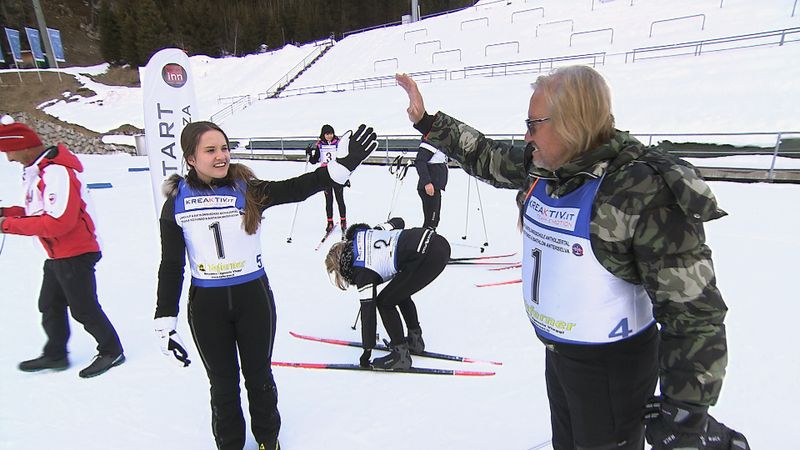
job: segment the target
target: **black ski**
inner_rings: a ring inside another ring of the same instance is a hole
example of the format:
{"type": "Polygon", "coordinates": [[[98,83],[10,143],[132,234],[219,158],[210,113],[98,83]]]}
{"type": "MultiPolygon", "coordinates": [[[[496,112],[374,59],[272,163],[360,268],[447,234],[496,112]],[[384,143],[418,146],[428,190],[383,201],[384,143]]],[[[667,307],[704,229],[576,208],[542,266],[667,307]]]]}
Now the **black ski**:
{"type": "Polygon", "coordinates": [[[358,364],[340,363],[314,363],[286,362],[272,361],[273,366],[302,368],[311,369],[319,369],[342,370],[390,373],[422,374],[433,375],[468,376],[493,376],[496,372],[476,371],[467,371],[417,367],[412,367],[405,369],[384,370],[371,367],[362,367],[358,364]]]}
{"type": "Polygon", "coordinates": [[[494,255],[490,255],[469,257],[464,257],[450,258],[448,263],[455,263],[463,261],[476,261],[488,259],[495,259],[509,257],[516,255],[516,251],[515,253],[494,255]]]}
{"type": "MultiPolygon", "coordinates": [[[[502,362],[491,361],[485,360],[481,360],[454,355],[424,351],[422,354],[415,354],[412,356],[418,356],[437,359],[471,363],[486,363],[496,365],[502,365],[502,362]]],[[[318,342],[361,348],[362,346],[361,342],[334,339],[303,335],[290,331],[290,335],[296,338],[318,342]]],[[[375,347],[376,350],[389,351],[391,350],[383,345],[378,343],[375,347]]]]}

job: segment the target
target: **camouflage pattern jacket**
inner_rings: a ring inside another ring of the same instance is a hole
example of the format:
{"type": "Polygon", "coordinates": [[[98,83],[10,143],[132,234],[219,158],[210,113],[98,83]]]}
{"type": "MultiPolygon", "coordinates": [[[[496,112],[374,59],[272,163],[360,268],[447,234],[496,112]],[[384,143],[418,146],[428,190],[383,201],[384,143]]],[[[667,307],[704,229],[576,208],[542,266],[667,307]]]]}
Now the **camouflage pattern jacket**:
{"type": "Polygon", "coordinates": [[[434,116],[430,129],[424,137],[451,158],[459,162],[466,172],[496,187],[516,189],[518,207],[523,202],[528,189],[537,177],[550,181],[548,193],[555,198],[570,192],[587,180],[605,175],[594,202],[590,228],[592,247],[599,261],[610,273],[629,282],[644,286],[653,303],[653,314],[660,327],[660,378],[661,392],[671,398],[697,405],[714,405],[718,397],[728,360],[724,321],[727,308],[717,288],[710,250],[706,245],[703,222],[724,216],[708,186],[690,164],[657,148],[647,148],[626,132],[617,131],[612,140],[581,155],[553,172],[533,167],[529,151],[494,141],[463,123],[440,112],[434,116]]]}

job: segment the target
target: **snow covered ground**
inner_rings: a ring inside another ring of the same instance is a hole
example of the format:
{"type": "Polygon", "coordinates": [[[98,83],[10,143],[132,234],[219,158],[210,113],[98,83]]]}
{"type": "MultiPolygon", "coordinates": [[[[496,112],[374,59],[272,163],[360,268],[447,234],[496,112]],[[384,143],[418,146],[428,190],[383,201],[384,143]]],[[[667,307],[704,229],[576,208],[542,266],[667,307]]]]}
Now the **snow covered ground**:
{"type": "MultiPolygon", "coordinates": [[[[97,268],[99,300],[120,333],[129,361],[98,378],[83,380],[76,374],[95,355],[94,342],[75,322],[69,348],[73,367],[61,373],[28,374],[16,370],[17,362],[39,355],[44,339],[36,304],[44,252],[33,238],[7,235],[0,256],[5,268],[0,277],[3,288],[0,364],[0,449],[27,449],[55,443],[66,450],[212,449],[207,379],[190,337],[183,304],[178,327],[195,362],[183,370],[162,356],[152,328],[159,246],[147,172],[128,172],[128,168],[147,166],[143,157],[117,156],[80,156],[87,166],[88,182],[110,182],[114,188],[93,190],[105,255],[97,268]]],[[[473,284],[519,278],[519,269],[492,272],[484,267],[452,266],[416,297],[428,349],[503,362],[502,366],[445,362],[415,358],[418,366],[496,371],[496,376],[478,378],[323,371],[275,367],[283,424],[280,441],[285,449],[528,449],[550,438],[549,417],[543,375],[543,350],[524,314],[519,285],[479,288],[473,284]]],[[[793,341],[792,317],[799,312],[796,300],[794,257],[799,251],[800,213],[795,209],[800,186],[712,182],[712,187],[729,216],[706,225],[719,283],[730,309],[727,321],[731,362],[720,402],[711,412],[720,420],[745,432],[754,448],[787,448],[785,430],[792,426],[792,406],[800,400],[794,381],[800,367],[793,341]]],[[[295,209],[291,204],[267,211],[262,236],[267,271],[276,296],[278,320],[274,360],[313,362],[357,362],[360,350],[303,341],[288,336],[289,331],[358,341],[360,332],[350,330],[359,306],[354,292],[342,293],[329,284],[323,268],[324,249],[313,251],[324,228],[324,198],[319,193],[300,205],[291,245],[286,243],[295,209]]],[[[485,253],[516,252],[522,241],[515,228],[514,192],[481,185],[482,217],[472,181],[469,206],[466,201],[467,179],[460,170],[453,170],[445,197],[440,231],[452,243],[454,256],[476,255],[485,239],[482,222],[485,217],[489,245],[485,253]]],[[[346,193],[349,221],[384,221],[395,180],[384,167],[360,167],[346,193]]],[[[405,217],[411,226],[421,224],[421,208],[414,189],[417,175],[412,170],[404,182],[394,213],[405,217]]],[[[0,204],[9,205],[20,200],[19,166],[0,163],[0,204]]],[[[280,179],[302,173],[303,164],[287,162],[248,162],[263,179],[280,179]]]]}
{"type": "MultiPolygon", "coordinates": [[[[109,182],[114,188],[93,191],[105,254],[97,269],[99,299],[121,335],[128,362],[102,376],[84,381],[76,374],[95,354],[93,341],[75,322],[70,347],[72,368],[61,373],[28,374],[17,371],[17,362],[39,355],[44,338],[36,305],[44,254],[34,238],[0,236],[2,326],[0,332],[0,450],[15,450],[54,446],[67,450],[212,449],[208,384],[182,312],[178,325],[195,363],[183,370],[162,357],[152,325],[160,249],[148,173],[127,171],[148,165],[142,156],[82,156],[89,182],[109,182]]],[[[543,353],[523,310],[519,284],[481,289],[474,284],[519,278],[519,270],[491,271],[484,267],[452,266],[416,297],[428,349],[503,362],[502,367],[415,359],[418,366],[497,371],[494,377],[473,378],[338,372],[275,367],[283,423],[281,442],[284,449],[474,449],[529,450],[550,439],[549,418],[543,375],[543,353]]],[[[706,224],[719,284],[730,310],[727,320],[730,363],[720,402],[711,411],[719,420],[745,433],[755,449],[784,449],[800,394],[795,381],[800,368],[791,321],[800,311],[796,299],[794,257],[800,250],[800,215],[796,207],[800,185],[710,183],[728,217],[706,224]]],[[[600,68],[611,84],[618,127],[640,133],[800,131],[798,43],[783,46],[628,64],[609,64],[600,68]]],[[[266,212],[262,236],[266,267],[276,298],[279,318],[274,360],[314,362],[357,362],[360,350],[303,341],[290,337],[288,331],[357,341],[359,333],[350,329],[359,308],[354,293],[342,293],[329,284],[322,265],[325,248],[314,252],[324,228],[324,200],[320,193],[299,206],[291,244],[286,244],[296,206],[281,206],[266,212]]],[[[222,125],[231,136],[315,135],[323,123],[332,123],[339,133],[366,121],[381,134],[413,134],[405,114],[406,96],[399,87],[265,100],[228,118],[222,125]]],[[[522,247],[515,225],[514,193],[480,184],[481,206],[474,187],[460,170],[453,170],[443,205],[440,232],[451,241],[454,256],[477,255],[479,246],[488,240],[487,253],[516,252],[522,247]]],[[[489,133],[521,133],[533,76],[529,75],[437,82],[420,85],[430,112],[441,109],[489,133]]],[[[213,114],[219,97],[256,92],[287,71],[261,57],[214,59],[192,57],[205,115],[213,114]]],[[[43,106],[46,112],[103,133],[124,123],[143,126],[140,90],[91,84],[98,97],[43,106]]],[[[349,222],[385,220],[396,179],[383,167],[368,166],[358,169],[346,194],[349,222]]],[[[732,21],[725,35],[789,27],[800,17],[777,19],[762,8],[791,12],[792,0],[726,0],[724,14],[731,8],[761,24],[732,21]]],[[[421,224],[421,207],[415,191],[416,175],[412,169],[405,180],[394,212],[412,225],[421,224]]],[[[18,165],[0,161],[0,207],[22,202],[18,165]]],[[[302,173],[302,162],[247,162],[262,179],[283,179],[302,173]]],[[[768,168],[772,158],[741,156],[702,161],[705,166],[768,168]]],[[[699,6],[699,2],[674,2],[676,14],[699,6]]],[[[100,73],[105,66],[65,69],[73,73],[100,73]]],[[[623,16],[627,22],[646,8],[627,7],[623,16]]],[[[775,167],[798,168],[797,160],[782,158],[775,167]]],[[[475,32],[458,36],[464,46],[484,45],[471,41],[475,32]]],[[[358,58],[357,48],[339,58],[358,58]]],[[[637,17],[643,27],[655,17],[637,17]]]]}

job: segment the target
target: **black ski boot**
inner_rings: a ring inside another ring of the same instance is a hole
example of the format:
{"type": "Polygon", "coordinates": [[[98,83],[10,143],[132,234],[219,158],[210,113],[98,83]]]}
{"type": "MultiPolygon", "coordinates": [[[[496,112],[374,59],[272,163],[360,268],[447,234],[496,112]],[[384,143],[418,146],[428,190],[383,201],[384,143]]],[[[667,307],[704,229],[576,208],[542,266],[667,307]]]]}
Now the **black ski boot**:
{"type": "Polygon", "coordinates": [[[325,232],[327,233],[331,231],[334,227],[334,224],[332,219],[328,219],[327,222],[325,232]]]}
{"type": "Polygon", "coordinates": [[[259,446],[259,450],[280,450],[280,445],[279,441],[276,440],[274,444],[267,444],[261,443],[259,446]]]}
{"type": "Polygon", "coordinates": [[[375,369],[386,370],[401,370],[410,368],[412,363],[411,357],[409,351],[409,347],[407,343],[403,343],[395,346],[392,345],[390,354],[383,357],[374,359],[372,365],[375,369]]]}
{"type": "Polygon", "coordinates": [[[20,371],[29,372],[35,372],[45,370],[62,371],[67,369],[70,365],[68,358],[66,356],[62,358],[53,358],[43,355],[37,358],[21,362],[18,367],[20,371]]]}
{"type": "Polygon", "coordinates": [[[407,341],[410,353],[416,355],[422,354],[425,350],[425,345],[424,341],[422,337],[422,332],[420,327],[415,329],[409,329],[408,332],[407,341]]]}
{"type": "Polygon", "coordinates": [[[122,353],[117,355],[97,354],[91,364],[79,372],[79,376],[82,378],[89,378],[100,375],[104,373],[113,367],[117,366],[125,362],[125,357],[122,353]]]}

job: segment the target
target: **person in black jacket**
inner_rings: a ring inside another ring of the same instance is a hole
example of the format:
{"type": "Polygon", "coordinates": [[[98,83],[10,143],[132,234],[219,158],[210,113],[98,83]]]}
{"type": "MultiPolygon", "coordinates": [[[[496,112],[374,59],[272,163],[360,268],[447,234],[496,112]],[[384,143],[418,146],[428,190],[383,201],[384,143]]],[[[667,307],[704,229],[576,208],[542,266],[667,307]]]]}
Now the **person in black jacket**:
{"type": "Polygon", "coordinates": [[[442,192],[446,186],[448,177],[447,156],[432,145],[423,139],[420,143],[414,163],[419,177],[417,189],[422,202],[423,212],[423,227],[435,229],[440,221],[441,201],[442,192]]]}
{"type": "Polygon", "coordinates": [[[188,297],[188,316],[190,329],[211,384],[212,428],[218,450],[242,450],[245,443],[245,424],[240,401],[240,364],[248,395],[252,431],[261,449],[279,449],[278,437],[281,421],[277,406],[277,391],[271,370],[271,358],[275,334],[276,311],[272,291],[263,266],[260,238],[260,224],[264,210],[273,206],[300,201],[334,183],[343,184],[355,169],[377,146],[377,139],[371,128],[361,125],[353,136],[342,140],[339,156],[324,168],[283,181],[264,181],[257,179],[249,168],[240,164],[231,164],[228,138],[218,126],[210,122],[192,122],[184,128],[180,139],[184,160],[190,169],[185,177],[174,175],[165,182],[166,199],[160,219],[162,258],[159,270],[155,328],[161,340],[161,351],[185,367],[190,364],[187,351],[175,328],[187,253],[192,276],[188,297]]]}
{"type": "Polygon", "coordinates": [[[344,241],[333,244],[325,259],[326,269],[338,288],[345,290],[351,285],[355,285],[360,293],[363,354],[360,359],[361,366],[387,370],[397,370],[408,369],[412,363],[410,354],[421,354],[425,347],[415,304],[410,297],[432,282],[444,269],[450,259],[450,246],[447,240],[428,228],[414,228],[403,230],[405,224],[402,218],[394,218],[372,229],[367,224],[355,224],[348,229],[344,241]],[[391,354],[369,361],[376,342],[376,308],[390,338],[391,354]],[[404,336],[401,313],[408,329],[408,336],[404,336]],[[386,281],[390,281],[378,294],[377,287],[386,281]]]}

